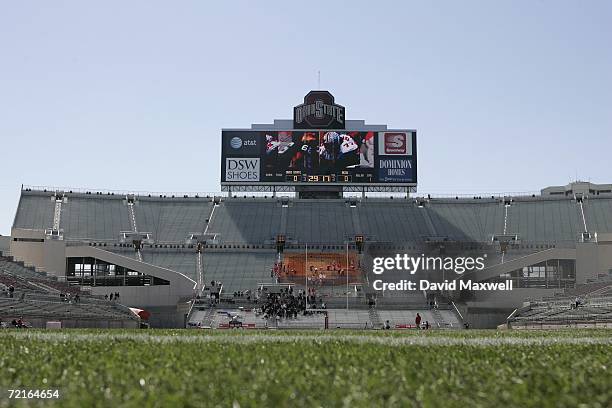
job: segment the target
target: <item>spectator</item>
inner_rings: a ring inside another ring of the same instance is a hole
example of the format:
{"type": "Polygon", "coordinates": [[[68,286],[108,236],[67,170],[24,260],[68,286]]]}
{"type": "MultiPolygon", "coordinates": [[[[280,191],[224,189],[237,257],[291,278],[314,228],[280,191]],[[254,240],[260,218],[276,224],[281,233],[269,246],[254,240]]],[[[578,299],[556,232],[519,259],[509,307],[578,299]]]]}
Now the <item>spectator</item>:
{"type": "Polygon", "coordinates": [[[418,312],[416,315],[415,321],[417,329],[418,328],[420,328],[421,318],[420,314],[418,312]]]}
{"type": "Polygon", "coordinates": [[[113,295],[114,296],[112,292],[109,297],[109,299],[112,303],[113,299],[113,295]]]}
{"type": "Polygon", "coordinates": [[[384,327],[385,330],[389,330],[391,328],[390,323],[390,321],[388,320],[386,320],[384,327]]]}

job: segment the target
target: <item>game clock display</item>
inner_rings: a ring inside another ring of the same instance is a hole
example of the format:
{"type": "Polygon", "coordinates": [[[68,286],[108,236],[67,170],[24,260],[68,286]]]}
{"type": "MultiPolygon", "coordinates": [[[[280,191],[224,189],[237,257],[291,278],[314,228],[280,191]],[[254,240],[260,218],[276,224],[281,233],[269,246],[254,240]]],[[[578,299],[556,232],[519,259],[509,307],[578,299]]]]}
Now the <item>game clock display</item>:
{"type": "MultiPolygon", "coordinates": [[[[337,175],[333,174],[329,175],[318,175],[296,174],[287,174],[285,180],[285,181],[295,183],[338,183],[350,183],[352,179],[352,175],[337,175]]],[[[287,173],[293,173],[292,171],[287,173]]]]}

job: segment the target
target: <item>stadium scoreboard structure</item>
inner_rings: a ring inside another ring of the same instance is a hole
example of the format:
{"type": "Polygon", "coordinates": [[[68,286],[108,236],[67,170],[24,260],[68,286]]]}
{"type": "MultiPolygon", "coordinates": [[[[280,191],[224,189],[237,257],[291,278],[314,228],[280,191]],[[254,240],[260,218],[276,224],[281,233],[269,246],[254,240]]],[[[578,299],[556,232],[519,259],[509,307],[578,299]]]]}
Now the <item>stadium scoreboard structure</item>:
{"type": "Polygon", "coordinates": [[[364,121],[347,121],[344,107],[335,103],[333,95],[327,91],[311,91],[305,97],[303,103],[295,107],[293,121],[275,121],[274,125],[255,125],[250,129],[222,129],[221,185],[224,191],[283,191],[328,189],[346,191],[415,191],[417,183],[417,161],[416,130],[402,129],[389,129],[385,126],[365,125],[364,121]]]}

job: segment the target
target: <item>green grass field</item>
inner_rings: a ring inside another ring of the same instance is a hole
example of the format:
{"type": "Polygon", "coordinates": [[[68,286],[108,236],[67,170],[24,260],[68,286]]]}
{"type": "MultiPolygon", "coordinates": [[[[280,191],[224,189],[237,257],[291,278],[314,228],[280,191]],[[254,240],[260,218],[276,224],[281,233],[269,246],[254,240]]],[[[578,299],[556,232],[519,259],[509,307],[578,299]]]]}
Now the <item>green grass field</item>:
{"type": "Polygon", "coordinates": [[[481,331],[375,332],[323,331],[314,332],[155,330],[72,330],[68,331],[2,330],[0,334],[0,406],[31,405],[39,404],[72,407],[106,406],[161,407],[189,406],[354,407],[394,406],[453,407],[608,407],[612,406],[612,331],[587,330],[512,332],[481,331]],[[60,389],[60,400],[9,399],[8,389],[60,389]]]}

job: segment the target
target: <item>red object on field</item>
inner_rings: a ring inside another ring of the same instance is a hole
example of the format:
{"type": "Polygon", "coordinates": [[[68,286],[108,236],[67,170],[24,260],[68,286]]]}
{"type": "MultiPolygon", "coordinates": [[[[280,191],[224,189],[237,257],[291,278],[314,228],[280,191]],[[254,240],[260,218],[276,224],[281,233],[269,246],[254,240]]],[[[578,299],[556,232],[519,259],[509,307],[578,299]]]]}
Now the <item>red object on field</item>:
{"type": "Polygon", "coordinates": [[[147,320],[150,318],[151,314],[150,312],[142,309],[134,308],[130,308],[130,309],[134,314],[138,316],[143,320],[147,320]]]}
{"type": "Polygon", "coordinates": [[[394,328],[399,329],[409,329],[416,328],[416,326],[411,324],[398,324],[394,326],[396,327],[394,328]]]}

